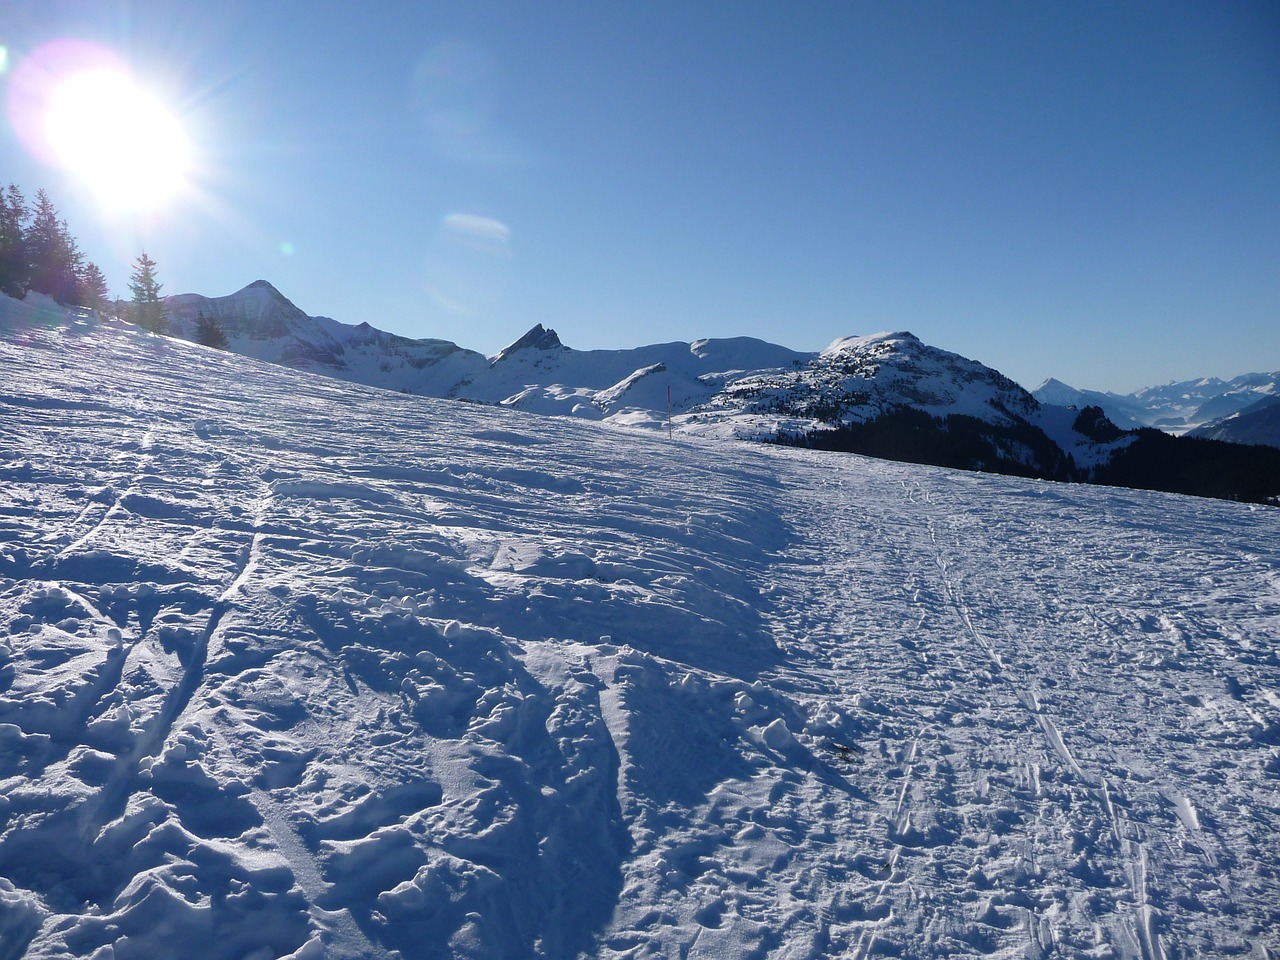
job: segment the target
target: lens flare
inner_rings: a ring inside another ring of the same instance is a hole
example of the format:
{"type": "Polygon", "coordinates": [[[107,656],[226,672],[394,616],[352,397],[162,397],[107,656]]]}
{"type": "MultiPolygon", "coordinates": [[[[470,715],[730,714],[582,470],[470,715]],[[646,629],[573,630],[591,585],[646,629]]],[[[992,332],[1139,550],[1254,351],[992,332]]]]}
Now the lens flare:
{"type": "Polygon", "coordinates": [[[493,63],[485,50],[470,43],[455,40],[441,43],[431,49],[417,63],[412,76],[411,108],[422,120],[431,134],[442,147],[456,148],[481,134],[487,125],[496,107],[497,93],[493,63]]]}

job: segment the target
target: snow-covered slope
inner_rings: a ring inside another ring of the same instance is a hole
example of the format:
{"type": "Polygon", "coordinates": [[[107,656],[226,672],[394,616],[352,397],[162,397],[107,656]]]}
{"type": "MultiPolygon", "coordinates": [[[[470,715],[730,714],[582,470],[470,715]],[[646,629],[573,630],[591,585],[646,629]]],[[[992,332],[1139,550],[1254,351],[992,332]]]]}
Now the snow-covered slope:
{"type": "Polygon", "coordinates": [[[1280,949],[1280,656],[1280,510],[1165,495],[1020,480],[794,450],[709,443],[367,389],[157,337],[21,308],[0,315],[0,957],[245,958],[1028,956],[1155,958],[1275,955],[1280,949]]]}

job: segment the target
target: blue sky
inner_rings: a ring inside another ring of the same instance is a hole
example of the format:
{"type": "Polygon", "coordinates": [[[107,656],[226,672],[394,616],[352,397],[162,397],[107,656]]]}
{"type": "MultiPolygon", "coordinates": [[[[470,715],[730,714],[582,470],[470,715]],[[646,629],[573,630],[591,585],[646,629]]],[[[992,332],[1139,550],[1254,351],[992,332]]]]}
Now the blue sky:
{"type": "Polygon", "coordinates": [[[1124,390],[1175,379],[1280,368],[1280,8],[1273,3],[712,3],[484,2],[437,4],[79,2],[10,0],[0,27],[6,79],[44,43],[72,37],[117,50],[140,82],[171,106],[193,141],[193,188],[149,213],[108,212],[77,178],[30,155],[7,122],[0,134],[0,180],[48,190],[87,253],[123,294],[132,258],[143,245],[158,262],[166,293],[226,294],[264,277],[309,313],[494,352],[540,321],[579,349],[745,334],[809,350],[843,336],[899,328],[998,368],[1030,388],[1049,375],[1083,387],[1124,390]]]}

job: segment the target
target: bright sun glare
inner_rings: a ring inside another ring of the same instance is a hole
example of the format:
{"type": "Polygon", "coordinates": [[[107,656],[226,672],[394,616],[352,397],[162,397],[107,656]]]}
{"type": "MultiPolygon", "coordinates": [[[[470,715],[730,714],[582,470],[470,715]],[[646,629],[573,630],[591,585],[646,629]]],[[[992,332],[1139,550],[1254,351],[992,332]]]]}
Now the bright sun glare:
{"type": "Polygon", "coordinates": [[[178,118],[159,98],[136,83],[125,63],[109,49],[82,41],[58,41],[37,51],[20,66],[10,90],[9,113],[21,138],[38,157],[61,167],[80,179],[107,208],[125,211],[154,210],[173,198],[188,186],[192,168],[191,144],[178,118]]]}
{"type": "Polygon", "coordinates": [[[126,74],[111,71],[90,71],[71,75],[53,88],[46,108],[45,132],[57,162],[76,174],[109,206],[137,209],[155,206],[172,197],[185,184],[190,166],[190,149],[181,126],[157,99],[135,85],[126,74]]]}

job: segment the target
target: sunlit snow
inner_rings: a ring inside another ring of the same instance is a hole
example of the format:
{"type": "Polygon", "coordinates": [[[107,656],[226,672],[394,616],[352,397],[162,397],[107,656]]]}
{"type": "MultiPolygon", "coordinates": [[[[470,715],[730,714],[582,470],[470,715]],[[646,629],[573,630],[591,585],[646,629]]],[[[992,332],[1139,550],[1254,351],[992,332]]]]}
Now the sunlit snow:
{"type": "Polygon", "coordinates": [[[0,958],[681,957],[1271,957],[1280,949],[1280,510],[1169,495],[1018,480],[861,458],[691,439],[375,390],[63,314],[36,299],[0,312],[0,958]]]}

